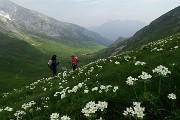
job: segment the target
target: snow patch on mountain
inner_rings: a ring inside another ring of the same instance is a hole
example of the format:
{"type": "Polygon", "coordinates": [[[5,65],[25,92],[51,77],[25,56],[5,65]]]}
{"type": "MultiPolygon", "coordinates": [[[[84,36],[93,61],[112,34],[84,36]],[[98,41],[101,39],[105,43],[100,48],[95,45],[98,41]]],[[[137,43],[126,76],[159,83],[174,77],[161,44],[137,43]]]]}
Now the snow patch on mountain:
{"type": "Polygon", "coordinates": [[[5,11],[0,10],[0,17],[3,17],[9,20],[11,20],[11,19],[8,13],[4,12],[5,11]]]}

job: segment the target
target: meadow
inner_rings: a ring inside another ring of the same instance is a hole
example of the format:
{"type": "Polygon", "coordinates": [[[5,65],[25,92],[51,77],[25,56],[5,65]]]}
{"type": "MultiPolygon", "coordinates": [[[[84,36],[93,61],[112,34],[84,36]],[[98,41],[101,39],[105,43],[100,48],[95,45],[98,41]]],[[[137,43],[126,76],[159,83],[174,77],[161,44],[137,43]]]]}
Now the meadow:
{"type": "Polygon", "coordinates": [[[166,38],[157,40],[132,50],[123,52],[118,55],[94,61],[80,67],[75,71],[68,70],[67,76],[62,79],[62,73],[60,73],[55,77],[46,77],[35,81],[21,88],[12,90],[13,91],[1,94],[0,105],[0,120],[75,120],[139,120],[143,119],[146,120],[173,120],[180,119],[180,105],[179,101],[180,93],[180,73],[179,75],[180,67],[180,52],[179,47],[180,43],[180,34],[178,33],[171,36],[167,36],[166,38]]]}
{"type": "Polygon", "coordinates": [[[44,77],[49,77],[53,75],[47,66],[47,64],[48,60],[52,58],[50,57],[55,54],[59,57],[57,58],[60,62],[59,68],[59,72],[61,71],[61,67],[67,67],[69,70],[71,67],[70,63],[69,65],[70,57],[72,54],[76,55],[80,60],[81,61],[79,65],[79,66],[89,63],[89,58],[88,60],[84,59],[84,55],[82,54],[87,54],[95,52],[105,48],[105,46],[95,45],[94,45],[90,47],[84,47],[70,46],[60,42],[60,41],[49,38],[32,36],[28,36],[24,34],[13,34],[7,35],[9,36],[0,33],[1,38],[0,41],[0,74],[0,93],[12,91],[15,88],[20,88],[33,82],[44,77]]]}

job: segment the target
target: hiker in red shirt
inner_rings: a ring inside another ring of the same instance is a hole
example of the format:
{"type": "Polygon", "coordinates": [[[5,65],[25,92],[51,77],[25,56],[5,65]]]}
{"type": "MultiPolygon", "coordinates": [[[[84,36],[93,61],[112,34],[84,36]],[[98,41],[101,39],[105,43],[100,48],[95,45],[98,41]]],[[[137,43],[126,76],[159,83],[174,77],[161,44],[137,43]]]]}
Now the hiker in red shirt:
{"type": "Polygon", "coordinates": [[[77,56],[76,58],[73,54],[71,57],[71,62],[73,71],[76,70],[78,62],[77,56]]]}

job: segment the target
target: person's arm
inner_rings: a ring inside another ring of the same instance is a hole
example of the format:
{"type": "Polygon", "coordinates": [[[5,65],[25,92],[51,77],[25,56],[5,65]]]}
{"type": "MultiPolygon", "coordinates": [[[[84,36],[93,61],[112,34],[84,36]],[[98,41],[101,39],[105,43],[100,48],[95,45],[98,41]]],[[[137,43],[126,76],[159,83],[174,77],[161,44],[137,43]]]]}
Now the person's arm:
{"type": "Polygon", "coordinates": [[[56,64],[56,67],[60,62],[59,60],[56,64]]]}

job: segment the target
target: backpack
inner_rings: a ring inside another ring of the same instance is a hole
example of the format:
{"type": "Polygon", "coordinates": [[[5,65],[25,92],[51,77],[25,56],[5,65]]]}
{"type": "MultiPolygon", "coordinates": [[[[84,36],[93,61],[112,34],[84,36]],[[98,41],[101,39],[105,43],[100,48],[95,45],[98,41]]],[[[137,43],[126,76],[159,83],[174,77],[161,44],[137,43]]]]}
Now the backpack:
{"type": "Polygon", "coordinates": [[[75,58],[78,64],[79,61],[77,57],[75,57],[75,58]]]}
{"type": "Polygon", "coordinates": [[[49,60],[48,62],[48,66],[51,70],[52,68],[52,60],[49,60]]]}

